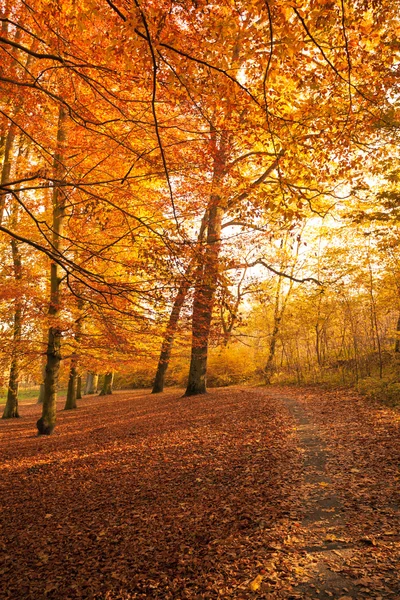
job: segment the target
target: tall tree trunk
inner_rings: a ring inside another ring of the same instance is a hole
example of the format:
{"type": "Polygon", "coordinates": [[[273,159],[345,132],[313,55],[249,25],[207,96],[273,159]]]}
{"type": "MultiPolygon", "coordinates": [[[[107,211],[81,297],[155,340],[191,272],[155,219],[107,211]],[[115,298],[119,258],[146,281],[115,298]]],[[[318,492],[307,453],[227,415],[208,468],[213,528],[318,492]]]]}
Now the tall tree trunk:
{"type": "MultiPolygon", "coordinates": [[[[76,350],[72,353],[71,361],[66,402],[64,409],[69,410],[78,408],[76,403],[78,396],[78,381],[79,377],[78,368],[79,357],[76,350]]],[[[76,321],[75,338],[75,343],[78,349],[80,344],[82,329],[82,316],[80,313],[76,321]]],[[[81,312],[83,304],[81,300],[78,300],[78,310],[81,312]]]]}
{"type": "Polygon", "coordinates": [[[383,360],[381,343],[378,320],[377,313],[377,309],[374,291],[374,285],[372,269],[369,254],[368,256],[368,264],[370,279],[370,284],[369,288],[370,296],[370,305],[372,326],[373,338],[376,334],[376,346],[378,354],[379,370],[379,376],[381,380],[383,376],[383,360]]]}
{"type": "Polygon", "coordinates": [[[400,314],[399,314],[397,322],[396,331],[395,347],[394,349],[395,353],[400,353],[400,314]]]}
{"type": "MultiPolygon", "coordinates": [[[[15,418],[19,417],[18,406],[18,392],[20,364],[20,350],[22,326],[22,305],[21,298],[17,297],[15,303],[13,333],[13,344],[11,364],[6,405],[3,414],[3,418],[15,418]]],[[[17,282],[20,282],[22,278],[22,265],[18,242],[13,238],[11,242],[14,270],[14,275],[17,282]]]]}
{"type": "Polygon", "coordinates": [[[112,394],[112,388],[114,376],[114,372],[107,372],[104,377],[103,385],[101,391],[100,390],[99,396],[110,395],[112,394]]]}
{"type": "Polygon", "coordinates": [[[46,374],[46,367],[44,364],[41,370],[42,374],[42,382],[40,383],[39,392],[37,403],[38,404],[43,404],[44,396],[44,382],[46,374]]]}
{"type": "Polygon", "coordinates": [[[175,299],[164,337],[152,390],[152,394],[163,392],[165,381],[165,376],[168,368],[172,347],[178,324],[181,310],[185,300],[188,291],[190,287],[190,281],[186,279],[182,281],[175,299]]]}
{"type": "Polygon", "coordinates": [[[96,394],[98,390],[98,374],[88,370],[87,375],[85,389],[85,394],[87,395],[96,394]]]}
{"type": "Polygon", "coordinates": [[[204,256],[204,262],[198,270],[194,298],[192,324],[192,343],[191,360],[187,388],[184,395],[188,396],[206,393],[206,379],[209,339],[212,317],[212,313],[218,278],[221,229],[224,210],[218,203],[219,197],[217,197],[209,212],[207,240],[204,256]]]}
{"type": "Polygon", "coordinates": [[[76,399],[78,400],[82,399],[82,376],[78,374],[77,379],[77,384],[76,399]]]}
{"type": "Polygon", "coordinates": [[[204,235],[208,220],[208,211],[205,211],[201,224],[194,256],[190,262],[183,277],[174,302],[164,337],[152,390],[153,394],[162,392],[164,388],[166,374],[169,364],[173,343],[177,328],[182,307],[185,301],[186,296],[192,284],[191,277],[194,266],[200,260],[201,252],[201,245],[203,241],[204,235]]]}
{"type": "Polygon", "coordinates": [[[76,404],[77,397],[77,380],[78,378],[76,364],[76,357],[71,358],[71,364],[68,383],[66,403],[64,409],[68,410],[77,409],[77,402],[76,404]]]}
{"type": "MultiPolygon", "coordinates": [[[[48,331],[46,374],[44,384],[44,395],[42,411],[42,415],[37,424],[39,435],[48,435],[52,433],[56,423],[56,410],[57,390],[61,356],[61,331],[59,326],[56,322],[60,312],[61,290],[60,267],[56,262],[52,262],[50,276],[50,298],[49,315],[52,322],[48,331]]],[[[53,227],[52,240],[53,249],[57,254],[61,249],[61,240],[63,229],[63,223],[65,215],[65,196],[59,184],[65,173],[63,162],[66,137],[66,112],[64,107],[60,106],[59,111],[57,138],[57,146],[54,157],[53,170],[54,174],[53,201],[53,227]]]]}
{"type": "Polygon", "coordinates": [[[280,306],[281,300],[281,295],[282,277],[278,275],[278,281],[276,293],[275,297],[274,316],[274,321],[272,334],[270,339],[268,356],[266,364],[264,368],[265,378],[267,384],[270,384],[273,373],[273,363],[275,355],[276,344],[280,330],[280,326],[283,314],[284,308],[284,304],[282,307],[280,306]]]}
{"type": "Polygon", "coordinates": [[[189,396],[206,393],[206,379],[209,339],[212,317],[212,313],[219,272],[219,258],[221,243],[222,220],[226,207],[222,197],[221,188],[227,161],[227,155],[228,137],[226,132],[222,132],[218,146],[216,132],[213,128],[211,134],[211,139],[214,149],[214,156],[212,190],[207,214],[207,235],[202,264],[197,269],[192,318],[192,338],[191,359],[187,386],[185,396],[189,396]]]}
{"type": "MultiPolygon", "coordinates": [[[[281,297],[281,293],[283,277],[279,274],[278,279],[277,289],[275,297],[274,318],[273,330],[272,333],[269,346],[269,352],[266,364],[264,368],[266,383],[270,384],[274,369],[273,361],[274,361],[276,346],[280,332],[282,320],[284,316],[287,304],[293,288],[293,280],[290,279],[289,286],[286,293],[282,299],[281,297]]],[[[293,263],[289,271],[290,277],[294,276],[295,269],[298,259],[301,239],[301,235],[299,235],[297,241],[296,251],[293,258],[293,263]]],[[[286,249],[289,235],[287,233],[285,238],[281,243],[281,249],[286,249]]],[[[283,259],[280,265],[280,270],[281,272],[285,270],[287,261],[283,259]]]]}
{"type": "MultiPolygon", "coordinates": [[[[9,128],[6,136],[5,141],[3,159],[1,174],[1,185],[3,186],[10,182],[10,178],[13,154],[13,150],[16,128],[16,126],[12,123],[9,128]]],[[[0,194],[0,225],[3,220],[6,202],[7,193],[3,190],[0,194]]]]}
{"type": "MultiPolygon", "coordinates": [[[[21,298],[17,296],[14,307],[13,334],[12,349],[10,371],[6,403],[2,418],[19,418],[18,407],[19,361],[21,334],[22,308],[21,298]]],[[[6,135],[2,140],[2,146],[4,143],[4,149],[1,172],[1,184],[4,185],[10,181],[15,135],[15,125],[11,124],[6,135]]],[[[17,240],[11,239],[11,249],[13,261],[14,275],[16,282],[20,282],[22,278],[22,271],[21,258],[17,240]]],[[[3,221],[7,194],[2,190],[0,197],[0,225],[3,221]]]]}

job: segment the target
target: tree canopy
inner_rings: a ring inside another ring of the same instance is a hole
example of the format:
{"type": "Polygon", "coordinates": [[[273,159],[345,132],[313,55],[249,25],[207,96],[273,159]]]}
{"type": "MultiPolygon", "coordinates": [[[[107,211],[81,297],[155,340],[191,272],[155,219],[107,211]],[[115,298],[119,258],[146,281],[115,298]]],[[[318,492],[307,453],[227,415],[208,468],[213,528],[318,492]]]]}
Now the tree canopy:
{"type": "Polygon", "coordinates": [[[277,343],[285,363],[294,366],[293,349],[289,352],[281,327],[294,320],[293,328],[306,327],[305,312],[317,339],[296,349],[304,357],[314,344],[316,363],[354,359],[358,352],[354,306],[364,298],[372,316],[368,348],[383,360],[383,323],[379,318],[377,287],[397,290],[398,282],[389,283],[398,260],[396,238],[398,185],[399,9],[398,1],[267,0],[210,2],[203,0],[182,1],[34,0],[30,2],[1,0],[0,138],[1,146],[0,250],[2,258],[1,329],[1,362],[13,374],[8,384],[11,416],[15,416],[19,377],[31,371],[35,378],[46,360],[44,413],[40,433],[50,433],[55,423],[54,402],[61,359],[70,359],[72,367],[98,371],[154,369],[160,346],[161,391],[173,341],[190,364],[187,395],[205,392],[209,345],[240,357],[241,344],[255,345],[267,377],[279,371],[275,354],[277,343]],[[335,351],[328,353],[327,323],[335,313],[335,351]],[[345,326],[337,325],[346,306],[352,306],[345,326]],[[267,309],[263,327],[251,325],[267,309]],[[358,286],[358,301],[348,287],[358,286]],[[384,225],[394,224],[390,236],[384,225]]]}

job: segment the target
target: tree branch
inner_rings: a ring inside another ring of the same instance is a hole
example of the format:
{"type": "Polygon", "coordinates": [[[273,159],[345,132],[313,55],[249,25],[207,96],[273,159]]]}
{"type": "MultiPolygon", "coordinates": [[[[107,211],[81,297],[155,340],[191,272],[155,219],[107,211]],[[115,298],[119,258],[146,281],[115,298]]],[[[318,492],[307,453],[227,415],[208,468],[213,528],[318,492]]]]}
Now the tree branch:
{"type": "Polygon", "coordinates": [[[319,286],[323,287],[323,283],[316,279],[312,277],[308,277],[301,279],[295,277],[286,273],[279,271],[273,267],[269,265],[262,259],[258,259],[252,263],[247,263],[246,267],[251,267],[255,266],[259,264],[263,266],[275,274],[279,276],[284,277],[298,283],[303,283],[310,282],[314,283],[319,286]]]}

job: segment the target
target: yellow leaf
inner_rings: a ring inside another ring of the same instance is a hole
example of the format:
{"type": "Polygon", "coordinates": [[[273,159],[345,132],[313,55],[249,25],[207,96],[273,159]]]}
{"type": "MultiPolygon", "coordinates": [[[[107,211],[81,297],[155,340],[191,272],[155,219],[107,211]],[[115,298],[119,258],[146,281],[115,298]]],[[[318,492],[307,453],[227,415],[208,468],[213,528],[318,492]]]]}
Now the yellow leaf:
{"type": "Polygon", "coordinates": [[[250,590],[255,592],[259,590],[263,579],[263,576],[261,575],[257,575],[255,578],[249,585],[250,590]]]}

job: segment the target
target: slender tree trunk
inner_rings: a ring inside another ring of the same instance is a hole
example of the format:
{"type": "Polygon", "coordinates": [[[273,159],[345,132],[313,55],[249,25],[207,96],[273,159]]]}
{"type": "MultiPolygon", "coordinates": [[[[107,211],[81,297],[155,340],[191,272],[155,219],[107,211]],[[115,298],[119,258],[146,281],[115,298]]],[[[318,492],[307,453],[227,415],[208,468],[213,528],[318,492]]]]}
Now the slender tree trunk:
{"type": "Polygon", "coordinates": [[[71,364],[68,383],[66,403],[65,404],[64,410],[70,410],[78,408],[76,403],[77,397],[77,383],[78,377],[76,365],[76,357],[71,358],[71,364]]]}
{"type": "MultiPolygon", "coordinates": [[[[3,186],[8,183],[9,183],[10,179],[11,170],[13,154],[13,150],[16,128],[14,124],[12,123],[9,128],[6,137],[5,142],[3,159],[1,175],[1,185],[3,186]]],[[[3,220],[6,202],[7,193],[3,190],[0,193],[0,225],[3,220]]]]}
{"type": "Polygon", "coordinates": [[[179,321],[180,313],[190,286],[190,282],[188,278],[185,278],[182,282],[177,293],[170,316],[163,342],[157,368],[152,390],[153,394],[162,392],[164,388],[166,371],[167,371],[171,354],[172,347],[177,327],[179,321]]]}
{"type": "MultiPolygon", "coordinates": [[[[22,305],[20,296],[18,295],[15,300],[14,307],[13,332],[11,361],[9,379],[6,403],[2,417],[5,418],[19,418],[18,405],[18,394],[20,363],[20,350],[22,323],[22,305]]],[[[7,134],[3,140],[4,146],[4,151],[1,174],[1,184],[6,184],[10,180],[15,134],[15,127],[12,123],[7,134]]],[[[22,280],[22,265],[18,242],[13,238],[10,243],[13,262],[14,276],[17,284],[22,280]]],[[[3,191],[0,200],[0,225],[4,217],[6,195],[3,191]]],[[[12,207],[12,214],[11,218],[16,219],[16,207],[12,207]]]]}
{"type": "MultiPolygon", "coordinates": [[[[289,286],[285,296],[281,300],[282,276],[279,275],[275,299],[274,316],[274,322],[272,334],[269,346],[269,352],[266,365],[264,371],[267,384],[270,384],[274,368],[273,367],[273,363],[275,355],[276,346],[281,328],[281,323],[284,316],[288,300],[289,300],[293,287],[293,280],[290,280],[289,286]]],[[[299,254],[301,237],[299,236],[292,266],[290,270],[290,275],[293,277],[299,254]]],[[[287,235],[284,241],[283,239],[281,243],[281,248],[285,250],[287,243],[287,235]]],[[[282,261],[280,268],[282,272],[285,268],[285,261],[282,261]]]]}
{"type": "Polygon", "coordinates": [[[201,245],[203,241],[204,235],[208,220],[208,210],[206,210],[201,223],[199,234],[194,256],[187,268],[182,280],[175,299],[165,333],[153,386],[152,393],[159,393],[163,391],[165,383],[165,377],[169,364],[173,343],[177,328],[182,307],[185,301],[186,296],[192,284],[191,279],[192,272],[195,264],[199,262],[201,254],[201,245]]]}
{"type": "Polygon", "coordinates": [[[96,394],[98,390],[98,374],[95,373],[91,371],[88,371],[87,374],[85,389],[85,394],[87,395],[96,394]]]}
{"type": "Polygon", "coordinates": [[[114,372],[107,372],[104,377],[104,380],[102,388],[99,395],[102,396],[107,395],[111,395],[112,393],[112,388],[114,376],[114,372]]]}
{"type": "Polygon", "coordinates": [[[79,375],[77,377],[77,384],[76,399],[78,400],[82,399],[82,377],[83,376],[79,375]]]}
{"type": "MultiPolygon", "coordinates": [[[[77,351],[74,351],[71,358],[71,361],[69,377],[66,402],[64,409],[69,410],[77,408],[78,388],[78,381],[79,377],[78,368],[79,357],[77,351]]],[[[76,347],[79,348],[82,330],[82,317],[81,312],[83,305],[82,301],[78,299],[78,307],[79,315],[76,321],[75,336],[74,334],[76,347]]]]}
{"type": "Polygon", "coordinates": [[[272,375],[273,367],[273,362],[275,354],[276,345],[278,337],[280,330],[280,325],[283,314],[284,304],[282,308],[280,307],[281,297],[281,292],[282,278],[280,275],[278,279],[277,289],[275,297],[274,318],[274,322],[273,329],[269,345],[269,351],[267,361],[264,370],[266,382],[268,384],[270,384],[272,375]]]}
{"type": "MultiPolygon", "coordinates": [[[[20,350],[22,326],[22,304],[19,296],[15,302],[14,320],[13,329],[13,346],[11,364],[8,388],[7,399],[3,414],[3,418],[15,418],[19,417],[18,408],[18,392],[20,364],[20,350]]],[[[16,281],[21,281],[22,277],[22,268],[21,257],[17,241],[12,238],[11,244],[14,268],[14,273],[16,281]]]]}
{"type": "MultiPolygon", "coordinates": [[[[56,422],[56,410],[57,390],[61,356],[61,330],[56,321],[60,312],[61,291],[60,266],[55,262],[51,262],[50,283],[51,288],[50,297],[49,315],[52,322],[48,332],[46,374],[44,384],[44,395],[42,411],[42,416],[37,423],[39,435],[50,435],[54,429],[56,422]]],[[[61,239],[65,214],[65,196],[57,181],[61,180],[65,172],[65,168],[63,164],[64,150],[66,138],[65,124],[66,120],[66,110],[60,105],[59,112],[57,139],[57,146],[54,157],[54,165],[53,169],[55,178],[53,190],[53,227],[52,242],[54,251],[58,253],[61,249],[61,239]]]]}
{"type": "Polygon", "coordinates": [[[400,353],[400,314],[399,314],[397,322],[396,331],[396,335],[394,351],[396,353],[400,353]]]}
{"type": "Polygon", "coordinates": [[[373,338],[375,332],[376,338],[376,345],[378,353],[379,369],[379,376],[381,380],[383,376],[383,361],[381,343],[379,328],[376,303],[374,293],[374,285],[373,278],[372,269],[369,256],[368,257],[368,263],[370,279],[370,290],[371,316],[373,332],[373,338]]]}
{"type": "Polygon", "coordinates": [[[42,370],[42,381],[39,388],[39,393],[38,397],[37,404],[43,404],[44,396],[44,382],[46,374],[46,367],[47,366],[43,365],[42,370]]]}

